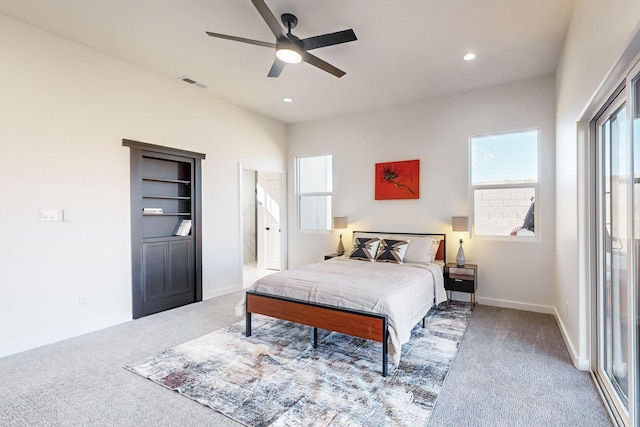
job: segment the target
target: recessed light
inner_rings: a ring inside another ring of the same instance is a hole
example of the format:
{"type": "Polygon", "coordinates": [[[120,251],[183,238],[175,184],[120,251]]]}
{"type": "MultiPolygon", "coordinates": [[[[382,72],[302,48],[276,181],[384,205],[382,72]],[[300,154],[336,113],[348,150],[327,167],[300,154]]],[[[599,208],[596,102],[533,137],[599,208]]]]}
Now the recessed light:
{"type": "Polygon", "coordinates": [[[289,97],[286,97],[282,99],[284,101],[282,102],[289,103],[293,102],[293,99],[289,97]]]}
{"type": "Polygon", "coordinates": [[[472,53],[468,53],[462,58],[466,61],[470,61],[474,59],[475,59],[476,55],[472,53]]]}

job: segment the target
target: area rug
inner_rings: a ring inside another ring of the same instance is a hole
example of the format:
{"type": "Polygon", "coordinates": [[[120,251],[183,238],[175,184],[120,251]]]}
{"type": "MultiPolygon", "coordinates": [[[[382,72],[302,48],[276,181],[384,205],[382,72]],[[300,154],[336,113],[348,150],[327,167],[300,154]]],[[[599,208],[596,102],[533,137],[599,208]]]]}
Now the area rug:
{"type": "Polygon", "coordinates": [[[411,426],[426,425],[454,358],[472,313],[467,305],[459,304],[442,305],[431,309],[427,316],[425,329],[418,325],[413,329],[410,342],[402,346],[402,358],[397,368],[390,364],[388,377],[381,376],[381,344],[340,334],[320,331],[318,347],[314,349],[312,343],[312,328],[284,321],[254,315],[252,337],[244,337],[244,321],[208,334],[126,367],[133,372],[205,405],[247,426],[411,426]]]}

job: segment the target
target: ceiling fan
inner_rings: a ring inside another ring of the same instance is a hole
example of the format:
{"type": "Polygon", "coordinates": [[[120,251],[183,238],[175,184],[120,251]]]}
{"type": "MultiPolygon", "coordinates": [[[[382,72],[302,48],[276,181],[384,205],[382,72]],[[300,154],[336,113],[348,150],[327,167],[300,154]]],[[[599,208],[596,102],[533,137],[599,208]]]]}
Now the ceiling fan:
{"type": "Polygon", "coordinates": [[[276,49],[276,58],[269,72],[267,77],[278,77],[282,71],[286,63],[297,63],[304,61],[339,78],[347,73],[308,52],[310,50],[357,40],[355,33],[352,29],[301,39],[292,34],[291,30],[296,27],[298,20],[293,14],[285,13],[281,15],[281,21],[288,31],[285,32],[263,0],[252,0],[252,2],[276,38],[276,43],[266,42],[211,32],[205,32],[210,36],[276,49]]]}

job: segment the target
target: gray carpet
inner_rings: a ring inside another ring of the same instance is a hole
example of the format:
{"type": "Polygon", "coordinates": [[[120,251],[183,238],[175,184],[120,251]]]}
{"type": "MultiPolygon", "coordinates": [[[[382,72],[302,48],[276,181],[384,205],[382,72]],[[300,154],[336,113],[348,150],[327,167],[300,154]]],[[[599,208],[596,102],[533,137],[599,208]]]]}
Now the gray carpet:
{"type": "Polygon", "coordinates": [[[430,426],[582,426],[612,426],[611,421],[597,392],[590,374],[574,368],[554,317],[549,315],[491,307],[478,306],[461,344],[458,354],[432,416],[430,426]]]}
{"type": "MultiPolygon", "coordinates": [[[[239,426],[235,422],[202,405],[129,372],[122,367],[240,320],[232,314],[241,294],[236,293],[134,321],[69,340],[0,359],[0,426],[239,426]]],[[[589,375],[573,368],[553,316],[478,306],[464,338],[431,418],[431,426],[607,426],[611,424],[589,375]]]]}

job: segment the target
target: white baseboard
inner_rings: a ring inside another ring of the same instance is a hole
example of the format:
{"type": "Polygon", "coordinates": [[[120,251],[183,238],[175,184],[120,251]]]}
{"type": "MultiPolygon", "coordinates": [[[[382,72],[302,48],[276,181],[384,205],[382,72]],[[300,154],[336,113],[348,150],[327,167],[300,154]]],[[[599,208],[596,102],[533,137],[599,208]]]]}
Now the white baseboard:
{"type": "Polygon", "coordinates": [[[528,311],[547,314],[555,314],[555,307],[513,301],[496,299],[486,298],[477,298],[476,300],[478,304],[497,307],[515,309],[524,311],[528,311]]]}
{"type": "Polygon", "coordinates": [[[561,317],[554,307],[554,315],[564,341],[570,356],[572,360],[573,365],[579,370],[586,371],[590,371],[590,361],[591,360],[579,357],[573,346],[561,317]]]}
{"type": "Polygon", "coordinates": [[[7,356],[68,339],[113,326],[132,320],[132,315],[129,313],[109,317],[71,326],[54,332],[20,341],[10,343],[0,346],[0,357],[7,356]]]}
{"type": "Polygon", "coordinates": [[[209,291],[203,293],[203,300],[207,300],[213,298],[239,291],[244,289],[242,285],[238,284],[239,285],[234,285],[209,291]]]}

